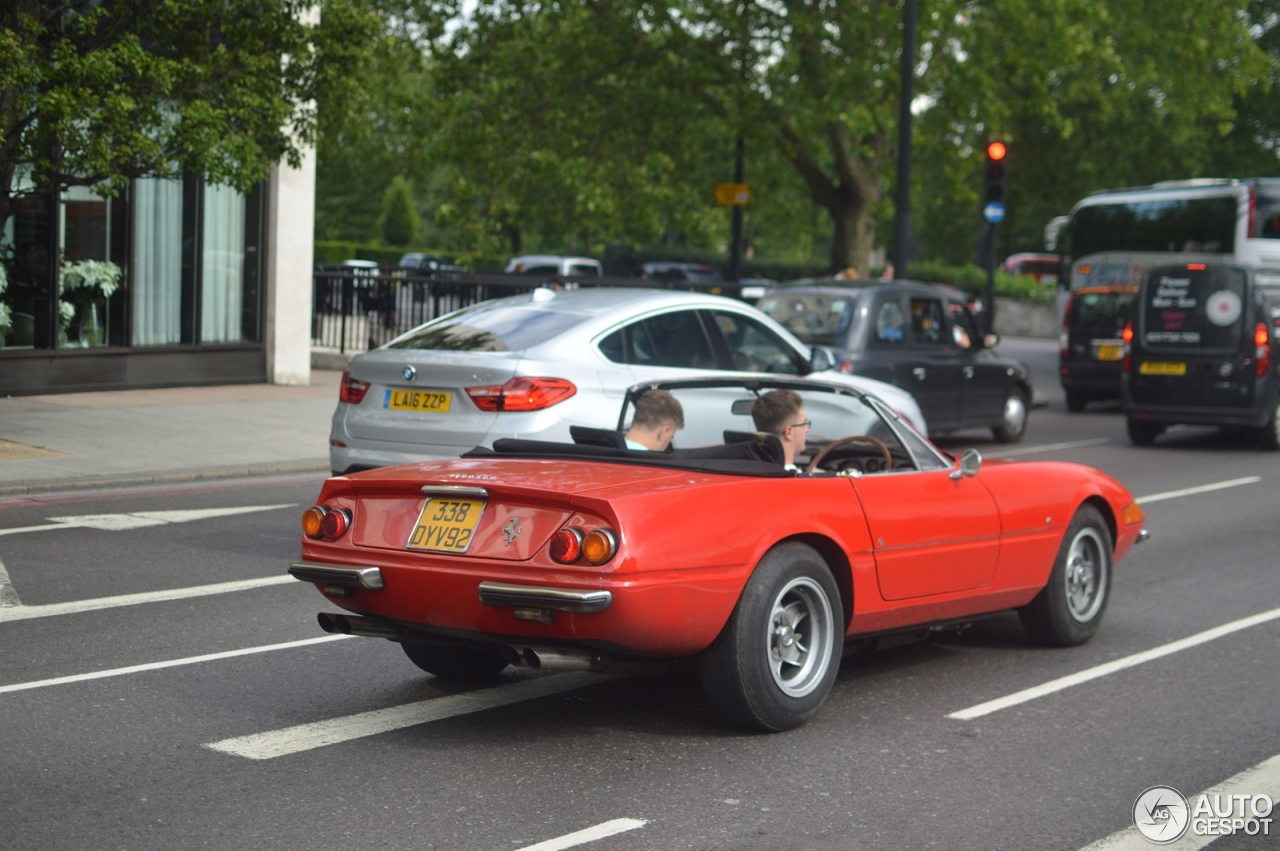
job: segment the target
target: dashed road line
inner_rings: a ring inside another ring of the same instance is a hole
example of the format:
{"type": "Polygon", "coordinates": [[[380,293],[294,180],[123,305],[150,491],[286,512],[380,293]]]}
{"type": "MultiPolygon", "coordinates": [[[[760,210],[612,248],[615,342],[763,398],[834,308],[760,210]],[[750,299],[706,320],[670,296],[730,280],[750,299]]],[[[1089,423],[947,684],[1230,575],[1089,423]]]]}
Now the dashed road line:
{"type": "Polygon", "coordinates": [[[647,820],[619,818],[563,836],[518,849],[515,851],[559,851],[639,828],[647,824],[647,820]]]}
{"type": "Polygon", "coordinates": [[[308,646],[353,637],[348,635],[328,635],[320,637],[190,657],[54,678],[0,686],[0,694],[74,683],[195,664],[308,646]]]}
{"type": "Polygon", "coordinates": [[[986,702],[949,714],[948,718],[960,720],[972,720],[1014,706],[1139,665],[1195,647],[1257,625],[1280,619],[1280,607],[1219,626],[1176,641],[1090,668],[1001,698],[986,702]]]}
{"type": "Polygon", "coordinates": [[[990,458],[1001,458],[1032,454],[1043,452],[1102,445],[1110,442],[1110,438],[1102,437],[1098,438],[1023,447],[986,454],[983,456],[990,458]]]}
{"type": "MultiPolygon", "coordinates": [[[[1274,800],[1280,800],[1280,755],[1276,755],[1197,795],[1187,796],[1194,813],[1195,802],[1203,795],[1215,802],[1224,801],[1231,795],[1242,795],[1249,796],[1265,794],[1274,800]]],[[[1084,847],[1079,851],[1149,851],[1153,846],[1152,841],[1146,839],[1132,826],[1084,847]]],[[[1196,835],[1194,821],[1181,839],[1161,846],[1174,851],[1198,851],[1218,839],[1218,835],[1196,835]]],[[[1273,819],[1270,828],[1280,830],[1280,821],[1273,819]]],[[[1274,842],[1274,832],[1270,838],[1274,842]]]]}
{"type": "Polygon", "coordinates": [[[1154,494],[1136,499],[1139,504],[1147,504],[1192,495],[1216,491],[1249,484],[1257,483],[1262,480],[1260,476],[1249,476],[1236,479],[1215,483],[1154,494]]]}
{"type": "Polygon", "coordinates": [[[207,743],[205,747],[228,754],[258,760],[265,760],[430,722],[481,711],[601,683],[612,678],[606,675],[582,672],[553,674],[506,685],[310,723],[273,731],[207,743]]]}
{"type": "Polygon", "coordinates": [[[64,516],[47,518],[53,523],[45,525],[0,529],[0,536],[25,533],[77,528],[87,528],[105,531],[119,531],[180,523],[295,507],[296,503],[285,504],[231,507],[225,508],[149,511],[126,513],[64,516]]]}
{"type": "Polygon", "coordinates": [[[0,623],[92,611],[111,608],[200,597],[285,584],[301,585],[293,576],[283,575],[213,584],[67,602],[63,603],[0,607],[0,623]]]}

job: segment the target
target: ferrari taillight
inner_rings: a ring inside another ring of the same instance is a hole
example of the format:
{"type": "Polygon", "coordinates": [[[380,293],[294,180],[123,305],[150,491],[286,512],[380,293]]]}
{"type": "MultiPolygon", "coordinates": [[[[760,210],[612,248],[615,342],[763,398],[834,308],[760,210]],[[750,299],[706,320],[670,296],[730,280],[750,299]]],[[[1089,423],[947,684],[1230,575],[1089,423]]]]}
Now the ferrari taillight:
{"type": "Polygon", "coordinates": [[[592,565],[602,565],[611,559],[617,550],[617,538],[616,533],[609,529],[597,529],[587,534],[582,543],[582,553],[592,565]]]}
{"type": "Polygon", "coordinates": [[[1123,351],[1122,364],[1122,371],[1128,374],[1131,370],[1131,346],[1134,335],[1132,322],[1128,321],[1125,325],[1122,334],[1123,351]]]}
{"type": "Polygon", "coordinates": [[[576,394],[576,386],[566,379],[542,377],[532,378],[512,378],[503,385],[493,385],[467,388],[466,393],[481,411],[534,411],[548,408],[576,394]]]}
{"type": "Polygon", "coordinates": [[[359,404],[370,387],[370,383],[357,380],[351,377],[349,371],[343,370],[340,388],[340,402],[359,404]]]}
{"type": "Polygon", "coordinates": [[[554,535],[550,543],[549,552],[552,559],[557,562],[566,564],[574,562],[580,557],[584,535],[582,530],[572,527],[561,530],[554,535]]]}
{"type": "Polygon", "coordinates": [[[304,511],[301,520],[303,533],[307,538],[314,539],[318,539],[323,536],[322,525],[325,514],[325,509],[318,506],[314,506],[304,511]]]}
{"type": "Polygon", "coordinates": [[[314,506],[304,511],[302,518],[302,527],[304,535],[308,538],[315,540],[323,539],[331,541],[340,538],[350,528],[352,517],[351,512],[346,509],[336,509],[325,506],[314,506]]]}
{"type": "Polygon", "coordinates": [[[1255,365],[1255,377],[1264,377],[1270,372],[1271,366],[1270,335],[1266,324],[1259,322],[1256,326],[1255,333],[1256,356],[1255,365]]]}

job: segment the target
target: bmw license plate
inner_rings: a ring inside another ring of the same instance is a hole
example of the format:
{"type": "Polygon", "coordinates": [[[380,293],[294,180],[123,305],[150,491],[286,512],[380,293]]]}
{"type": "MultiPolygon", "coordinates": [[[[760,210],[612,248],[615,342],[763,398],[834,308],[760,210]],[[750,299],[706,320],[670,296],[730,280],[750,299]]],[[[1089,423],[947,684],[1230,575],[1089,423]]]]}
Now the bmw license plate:
{"type": "Polygon", "coordinates": [[[1143,361],[1139,367],[1140,374],[1147,375],[1155,375],[1182,376],[1186,374],[1187,366],[1186,362],[1177,362],[1143,361]]]}
{"type": "Polygon", "coordinates": [[[438,390],[403,390],[387,389],[383,407],[389,410],[418,411],[444,413],[449,411],[451,403],[452,393],[448,391],[438,390]]]}
{"type": "Polygon", "coordinates": [[[405,547],[412,549],[462,553],[467,550],[486,505],[484,500],[443,497],[432,497],[427,500],[405,547]]]}

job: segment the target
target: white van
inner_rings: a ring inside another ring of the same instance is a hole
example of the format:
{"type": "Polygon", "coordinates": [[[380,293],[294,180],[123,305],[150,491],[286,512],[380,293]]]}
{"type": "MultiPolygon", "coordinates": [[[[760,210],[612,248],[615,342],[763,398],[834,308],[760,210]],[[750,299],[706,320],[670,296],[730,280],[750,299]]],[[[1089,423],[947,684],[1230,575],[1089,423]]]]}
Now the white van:
{"type": "Polygon", "coordinates": [[[602,263],[592,258],[536,254],[538,255],[523,255],[513,258],[503,270],[507,273],[529,275],[558,275],[575,278],[588,277],[603,277],[602,263]]]}

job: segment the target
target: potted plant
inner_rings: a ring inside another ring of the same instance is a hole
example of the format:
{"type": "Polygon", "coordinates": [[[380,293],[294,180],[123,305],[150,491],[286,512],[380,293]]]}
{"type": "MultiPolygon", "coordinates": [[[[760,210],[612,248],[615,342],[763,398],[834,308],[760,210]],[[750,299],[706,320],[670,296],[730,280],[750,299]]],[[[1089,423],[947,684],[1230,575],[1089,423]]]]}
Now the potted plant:
{"type": "Polygon", "coordinates": [[[109,261],[85,260],[76,262],[64,261],[61,269],[59,305],[60,317],[63,328],[74,334],[80,345],[86,347],[106,345],[106,333],[102,318],[105,312],[106,301],[118,287],[122,273],[119,266],[109,261]]]}

